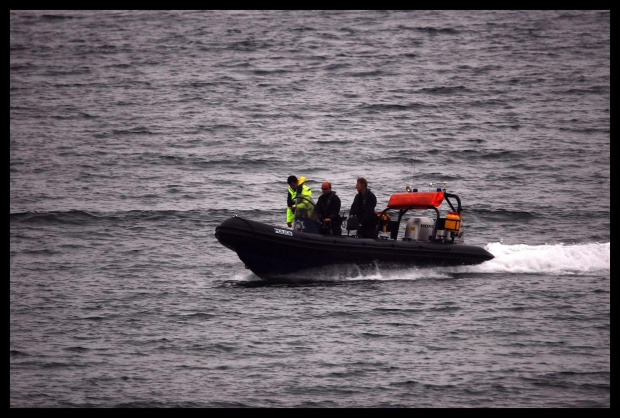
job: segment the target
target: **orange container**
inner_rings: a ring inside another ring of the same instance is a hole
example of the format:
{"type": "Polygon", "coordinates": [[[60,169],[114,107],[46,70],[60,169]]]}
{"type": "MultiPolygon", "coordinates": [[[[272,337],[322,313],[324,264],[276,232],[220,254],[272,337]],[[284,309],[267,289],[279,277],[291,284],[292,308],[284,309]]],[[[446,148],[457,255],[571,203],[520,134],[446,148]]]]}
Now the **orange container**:
{"type": "Polygon", "coordinates": [[[458,232],[460,228],[461,224],[461,219],[460,215],[456,212],[448,212],[446,216],[445,222],[444,226],[445,230],[456,232],[458,232]]]}
{"type": "Polygon", "coordinates": [[[431,206],[439,207],[443,201],[444,197],[443,191],[438,191],[434,192],[418,192],[396,193],[391,195],[387,206],[392,209],[424,208],[431,206]]]}

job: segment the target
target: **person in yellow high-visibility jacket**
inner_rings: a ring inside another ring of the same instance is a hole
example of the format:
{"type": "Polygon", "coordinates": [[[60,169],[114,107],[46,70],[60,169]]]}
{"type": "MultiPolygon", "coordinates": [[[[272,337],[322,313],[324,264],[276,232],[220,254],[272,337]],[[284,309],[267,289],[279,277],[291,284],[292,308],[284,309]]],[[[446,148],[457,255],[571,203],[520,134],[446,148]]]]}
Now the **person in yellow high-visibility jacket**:
{"type": "MultiPolygon", "coordinates": [[[[292,227],[292,223],[294,219],[294,213],[296,208],[297,202],[296,200],[298,193],[311,199],[312,197],[312,189],[305,185],[306,177],[289,176],[287,180],[288,185],[287,207],[286,220],[288,227],[292,227]]],[[[307,206],[302,202],[300,202],[300,209],[302,205],[307,206]]]]}

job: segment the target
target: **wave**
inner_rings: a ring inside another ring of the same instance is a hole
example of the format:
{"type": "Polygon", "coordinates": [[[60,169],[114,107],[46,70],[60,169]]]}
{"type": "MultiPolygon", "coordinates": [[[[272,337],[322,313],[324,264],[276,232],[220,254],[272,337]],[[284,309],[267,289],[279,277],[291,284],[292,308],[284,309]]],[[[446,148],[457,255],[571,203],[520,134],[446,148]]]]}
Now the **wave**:
{"type": "Polygon", "coordinates": [[[529,245],[525,244],[511,245],[505,245],[497,242],[487,244],[486,249],[493,254],[495,258],[480,265],[468,267],[466,272],[503,273],[523,273],[546,274],[572,274],[606,272],[610,272],[610,243],[593,243],[565,245],[561,244],[529,245]]]}
{"type": "Polygon", "coordinates": [[[74,16],[61,14],[55,15],[57,14],[44,14],[40,16],[41,21],[42,20],[53,21],[60,21],[69,19],[73,19],[76,17],[74,16]]]}
{"type": "Polygon", "coordinates": [[[62,223],[65,224],[82,224],[99,218],[99,216],[80,210],[72,210],[68,211],[32,212],[18,212],[10,214],[10,222],[34,224],[62,223]]]}
{"type": "Polygon", "coordinates": [[[150,135],[154,133],[148,129],[148,128],[140,126],[138,126],[140,127],[136,127],[125,129],[114,129],[112,132],[113,135],[124,135],[145,134],[150,135]]]}
{"type": "Polygon", "coordinates": [[[10,213],[10,222],[39,225],[46,224],[63,224],[84,225],[96,222],[105,221],[138,220],[145,220],[149,221],[173,218],[186,217],[205,216],[203,211],[194,210],[190,211],[164,210],[138,210],[107,212],[95,212],[79,210],[67,210],[69,211],[22,212],[10,213]]]}
{"type": "Polygon", "coordinates": [[[398,31],[404,31],[408,30],[413,31],[425,33],[433,35],[436,34],[449,34],[453,35],[461,33],[460,31],[453,28],[446,28],[426,26],[418,26],[414,27],[403,25],[402,24],[397,26],[398,31]]]}
{"type": "Polygon", "coordinates": [[[495,210],[491,209],[479,208],[473,206],[467,208],[468,212],[478,215],[484,218],[485,221],[493,221],[502,222],[509,221],[513,222],[533,219],[537,217],[534,213],[526,211],[520,210],[496,209],[495,210]]]}
{"type": "Polygon", "coordinates": [[[10,224],[14,223],[38,225],[54,224],[83,225],[101,222],[131,222],[188,221],[196,221],[201,223],[210,222],[218,223],[231,216],[236,215],[252,218],[273,214],[278,208],[260,210],[252,209],[240,209],[215,208],[211,209],[171,210],[130,210],[106,212],[78,210],[56,211],[31,211],[10,213],[10,224]]]}
{"type": "Polygon", "coordinates": [[[441,95],[459,93],[468,93],[472,91],[461,84],[457,86],[443,86],[427,88],[423,88],[418,91],[424,93],[436,94],[441,95]]]}
{"type": "Polygon", "coordinates": [[[384,280],[391,279],[452,278],[454,274],[467,273],[475,273],[530,274],[571,275],[610,273],[610,243],[591,243],[566,245],[560,244],[530,245],[526,244],[506,245],[498,242],[488,244],[484,247],[496,257],[479,265],[469,266],[440,267],[401,270],[396,273],[383,273],[378,271],[375,278],[384,280]]]}
{"type": "Polygon", "coordinates": [[[469,266],[439,267],[402,270],[396,273],[383,273],[378,270],[374,278],[383,280],[399,278],[404,279],[439,278],[452,278],[454,274],[469,273],[475,273],[530,274],[571,275],[610,273],[610,243],[591,243],[566,245],[560,244],[530,245],[526,244],[506,245],[498,242],[488,244],[484,247],[496,257],[479,265],[469,266]]]}
{"type": "Polygon", "coordinates": [[[438,107],[436,105],[420,103],[410,103],[406,104],[390,103],[378,103],[374,104],[363,104],[359,106],[366,111],[378,112],[376,111],[403,111],[423,109],[435,109],[438,107]]]}
{"type": "Polygon", "coordinates": [[[91,119],[98,118],[98,116],[95,116],[85,112],[78,112],[74,114],[62,115],[55,115],[50,117],[53,119],[63,120],[72,119],[91,119]]]}
{"type": "Polygon", "coordinates": [[[290,71],[283,69],[274,69],[270,70],[264,69],[255,69],[257,70],[252,70],[252,74],[260,76],[269,75],[276,75],[290,72],[290,71]]]}
{"type": "Polygon", "coordinates": [[[247,52],[251,52],[269,48],[272,44],[268,42],[251,38],[241,41],[233,42],[226,47],[226,49],[233,51],[247,52]]]}
{"type": "Polygon", "coordinates": [[[332,63],[325,66],[321,68],[326,71],[334,71],[343,69],[347,69],[351,67],[351,65],[347,63],[332,63]]]}
{"type": "Polygon", "coordinates": [[[377,77],[388,74],[381,70],[369,70],[367,71],[354,71],[346,73],[343,73],[343,75],[353,77],[377,77]]]}
{"type": "Polygon", "coordinates": [[[557,91],[557,93],[562,94],[571,95],[575,94],[579,95],[586,94],[592,94],[599,95],[604,93],[609,94],[610,92],[610,86],[600,85],[594,85],[589,87],[581,88],[570,88],[562,90],[557,91]]]}

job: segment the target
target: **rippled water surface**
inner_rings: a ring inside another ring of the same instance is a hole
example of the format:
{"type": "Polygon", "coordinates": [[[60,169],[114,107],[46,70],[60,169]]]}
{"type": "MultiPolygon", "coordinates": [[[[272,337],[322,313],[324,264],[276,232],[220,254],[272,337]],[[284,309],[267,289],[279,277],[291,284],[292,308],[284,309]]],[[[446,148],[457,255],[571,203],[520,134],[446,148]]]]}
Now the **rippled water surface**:
{"type": "Polygon", "coordinates": [[[601,11],[113,11],[10,11],[10,407],[610,407],[610,11],[601,11]],[[360,269],[355,266],[323,270],[310,279],[266,284],[247,270],[236,254],[217,243],[214,228],[233,214],[285,228],[286,177],[293,174],[307,177],[317,199],[322,181],[329,180],[347,209],[354,198],[356,177],[364,175],[383,209],[390,195],[412,185],[426,191],[443,183],[463,200],[465,242],[486,247],[496,258],[477,266],[445,268],[360,269]]]}

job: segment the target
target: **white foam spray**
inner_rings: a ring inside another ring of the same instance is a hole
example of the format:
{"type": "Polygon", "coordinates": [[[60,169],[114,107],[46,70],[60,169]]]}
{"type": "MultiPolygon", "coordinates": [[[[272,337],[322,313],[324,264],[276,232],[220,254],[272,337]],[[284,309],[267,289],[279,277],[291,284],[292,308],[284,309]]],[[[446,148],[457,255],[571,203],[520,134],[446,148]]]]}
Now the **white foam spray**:
{"type": "Polygon", "coordinates": [[[529,245],[525,244],[507,245],[497,242],[488,244],[484,247],[496,257],[479,265],[465,266],[405,269],[395,272],[384,272],[381,278],[389,280],[400,279],[415,280],[421,278],[447,278],[456,273],[482,273],[571,275],[605,273],[610,272],[610,243],[567,244],[529,245]]]}
{"type": "Polygon", "coordinates": [[[469,272],[489,272],[557,274],[573,274],[602,272],[610,270],[610,243],[571,244],[529,245],[524,244],[514,245],[505,245],[497,242],[487,244],[486,249],[494,255],[494,259],[476,266],[470,266],[465,270],[469,272]]]}
{"type": "MultiPolygon", "coordinates": [[[[465,273],[543,274],[570,275],[605,273],[610,272],[610,243],[528,245],[524,244],[508,245],[496,242],[487,244],[485,248],[496,257],[479,265],[465,266],[443,267],[406,267],[394,269],[386,269],[376,264],[371,268],[362,269],[354,265],[330,266],[306,272],[300,276],[296,273],[295,277],[303,277],[307,280],[325,281],[356,280],[398,280],[443,279],[452,278],[454,274],[465,273]]],[[[234,280],[247,281],[261,280],[250,272],[235,275],[234,280]]]]}

